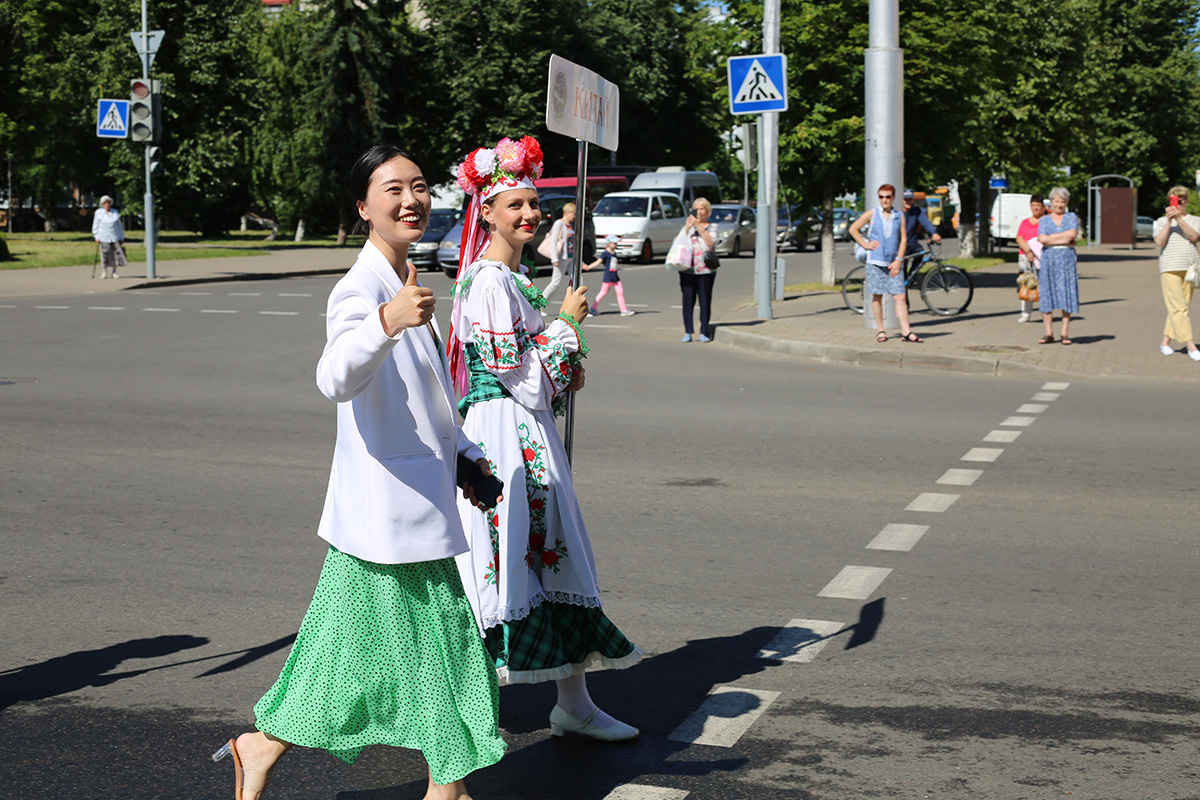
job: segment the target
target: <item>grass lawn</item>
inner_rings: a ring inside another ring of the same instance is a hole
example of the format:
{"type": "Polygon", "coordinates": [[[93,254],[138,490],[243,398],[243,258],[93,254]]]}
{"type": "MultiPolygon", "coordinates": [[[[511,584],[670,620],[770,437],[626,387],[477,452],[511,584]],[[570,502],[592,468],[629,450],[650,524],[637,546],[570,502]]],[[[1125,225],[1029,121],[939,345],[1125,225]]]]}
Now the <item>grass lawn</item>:
{"type": "MultiPolygon", "coordinates": [[[[270,251],[320,247],[337,247],[335,236],[309,238],[299,244],[288,240],[265,241],[266,233],[261,231],[245,232],[232,232],[220,237],[205,237],[189,232],[164,231],[159,234],[156,250],[156,259],[161,261],[204,258],[263,255],[270,251]]],[[[60,232],[56,233],[24,233],[4,234],[12,260],[0,261],[0,269],[22,269],[48,267],[91,265],[96,261],[97,246],[89,234],[81,232],[60,232]]],[[[125,241],[127,257],[131,262],[145,261],[144,231],[127,232],[125,241]]],[[[348,238],[346,248],[362,248],[364,236],[348,238]]]]}

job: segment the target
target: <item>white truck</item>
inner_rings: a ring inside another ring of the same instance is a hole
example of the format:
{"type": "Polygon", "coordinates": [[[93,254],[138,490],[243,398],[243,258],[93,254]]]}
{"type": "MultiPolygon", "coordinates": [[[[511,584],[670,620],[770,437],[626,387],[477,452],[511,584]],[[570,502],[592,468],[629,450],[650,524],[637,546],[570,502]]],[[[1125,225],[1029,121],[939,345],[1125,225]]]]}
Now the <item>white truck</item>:
{"type": "Polygon", "coordinates": [[[1020,223],[1031,215],[1030,208],[1031,193],[998,193],[993,202],[990,215],[990,235],[998,247],[1014,245],[1020,223]]]}

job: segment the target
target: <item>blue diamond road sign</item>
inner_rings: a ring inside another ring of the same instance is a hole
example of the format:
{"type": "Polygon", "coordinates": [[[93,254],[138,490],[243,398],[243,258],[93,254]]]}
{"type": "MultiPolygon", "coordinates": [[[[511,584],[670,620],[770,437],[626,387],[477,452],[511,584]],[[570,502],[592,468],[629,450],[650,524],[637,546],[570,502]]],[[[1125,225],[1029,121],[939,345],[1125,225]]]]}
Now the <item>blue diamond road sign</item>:
{"type": "Polygon", "coordinates": [[[96,136],[103,138],[127,138],[130,100],[108,99],[99,99],[98,104],[96,136]]]}
{"type": "Polygon", "coordinates": [[[730,107],[733,114],[754,114],[772,111],[786,111],[788,106],[786,79],[786,56],[782,54],[761,54],[729,58],[727,63],[730,97],[730,107]]]}

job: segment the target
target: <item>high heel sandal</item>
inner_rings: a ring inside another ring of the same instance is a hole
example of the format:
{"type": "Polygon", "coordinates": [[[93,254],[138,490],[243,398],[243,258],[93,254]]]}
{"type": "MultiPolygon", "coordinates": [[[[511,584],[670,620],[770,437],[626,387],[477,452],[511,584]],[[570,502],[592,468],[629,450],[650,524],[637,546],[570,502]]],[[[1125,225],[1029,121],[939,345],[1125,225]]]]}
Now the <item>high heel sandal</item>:
{"type": "Polygon", "coordinates": [[[210,757],[214,762],[218,762],[227,756],[232,755],[235,769],[235,800],[243,800],[243,793],[246,788],[246,776],[254,776],[256,784],[260,783],[256,777],[262,776],[261,784],[256,788],[249,788],[261,797],[269,782],[271,770],[261,773],[253,771],[248,771],[243,768],[240,756],[236,744],[236,738],[232,738],[210,757]]]}

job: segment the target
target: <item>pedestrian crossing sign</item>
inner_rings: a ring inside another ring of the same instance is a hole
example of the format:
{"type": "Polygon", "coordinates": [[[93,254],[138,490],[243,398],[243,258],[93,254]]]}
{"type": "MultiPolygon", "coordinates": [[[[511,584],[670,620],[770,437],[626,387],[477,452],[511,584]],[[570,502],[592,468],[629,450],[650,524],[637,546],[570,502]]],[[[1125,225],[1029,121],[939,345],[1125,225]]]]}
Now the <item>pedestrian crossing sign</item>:
{"type": "Polygon", "coordinates": [[[730,107],[733,114],[755,114],[773,111],[786,111],[788,107],[786,79],[786,56],[782,54],[760,54],[730,58],[727,63],[730,97],[730,107]]]}
{"type": "Polygon", "coordinates": [[[98,104],[96,135],[101,138],[128,138],[129,100],[111,99],[99,99],[98,104]]]}

